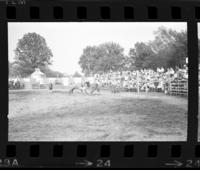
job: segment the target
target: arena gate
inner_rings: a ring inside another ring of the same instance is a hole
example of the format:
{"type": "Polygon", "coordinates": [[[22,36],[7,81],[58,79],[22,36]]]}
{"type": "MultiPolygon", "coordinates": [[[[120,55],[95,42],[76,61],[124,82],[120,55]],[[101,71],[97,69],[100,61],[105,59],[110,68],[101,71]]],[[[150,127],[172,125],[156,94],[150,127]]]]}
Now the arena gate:
{"type": "Polygon", "coordinates": [[[178,95],[187,96],[188,94],[188,81],[186,80],[175,80],[174,82],[173,80],[170,84],[170,88],[169,86],[170,90],[169,88],[169,93],[173,95],[178,95]]]}

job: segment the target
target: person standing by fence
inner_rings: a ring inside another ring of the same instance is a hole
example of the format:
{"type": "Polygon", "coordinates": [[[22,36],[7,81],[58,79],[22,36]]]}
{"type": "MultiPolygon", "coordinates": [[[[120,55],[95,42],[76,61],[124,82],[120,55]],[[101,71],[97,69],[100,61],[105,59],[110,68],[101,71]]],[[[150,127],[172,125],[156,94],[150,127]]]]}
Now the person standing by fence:
{"type": "Polygon", "coordinates": [[[52,91],[53,89],[53,83],[51,81],[49,84],[49,90],[52,91]]]}

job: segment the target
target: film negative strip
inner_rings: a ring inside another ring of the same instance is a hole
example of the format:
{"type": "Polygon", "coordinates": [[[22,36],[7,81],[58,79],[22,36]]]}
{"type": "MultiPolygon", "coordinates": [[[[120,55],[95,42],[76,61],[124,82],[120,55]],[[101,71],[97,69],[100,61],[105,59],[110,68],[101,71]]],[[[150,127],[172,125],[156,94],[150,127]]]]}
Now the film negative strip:
{"type": "Polygon", "coordinates": [[[0,95],[1,99],[0,112],[0,167],[39,167],[106,168],[151,168],[155,167],[168,168],[200,168],[200,123],[198,107],[199,95],[199,73],[200,65],[199,61],[200,35],[200,1],[196,0],[107,0],[9,0],[2,0],[0,4],[0,95]]]}

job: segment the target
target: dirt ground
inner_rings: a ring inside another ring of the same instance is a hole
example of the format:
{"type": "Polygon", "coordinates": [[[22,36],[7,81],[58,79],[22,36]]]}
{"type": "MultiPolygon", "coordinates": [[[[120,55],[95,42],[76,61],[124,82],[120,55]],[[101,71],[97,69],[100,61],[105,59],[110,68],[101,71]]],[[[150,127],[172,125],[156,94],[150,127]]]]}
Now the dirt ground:
{"type": "Polygon", "coordinates": [[[168,96],[161,93],[131,93],[125,92],[114,94],[107,91],[102,92],[93,96],[89,96],[77,93],[72,95],[67,94],[65,90],[59,90],[52,92],[45,90],[41,90],[29,91],[22,90],[18,91],[9,91],[9,141],[187,141],[187,99],[182,97],[168,96]]]}

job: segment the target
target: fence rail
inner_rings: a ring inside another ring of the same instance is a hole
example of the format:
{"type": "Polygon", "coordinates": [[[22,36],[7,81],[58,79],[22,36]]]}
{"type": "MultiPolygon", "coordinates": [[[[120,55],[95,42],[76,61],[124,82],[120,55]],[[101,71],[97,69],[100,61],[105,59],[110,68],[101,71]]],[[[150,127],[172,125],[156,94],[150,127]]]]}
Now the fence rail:
{"type": "MultiPolygon", "coordinates": [[[[188,94],[188,80],[176,80],[172,81],[166,86],[168,94],[175,95],[182,95],[187,96],[188,94]]],[[[49,84],[30,83],[32,82],[28,81],[27,83],[27,80],[24,84],[23,88],[28,89],[47,89],[49,88],[49,84]]],[[[121,91],[127,90],[130,91],[135,91],[137,92],[144,91],[140,89],[140,84],[144,82],[140,82],[137,78],[137,80],[135,80],[137,85],[136,86],[135,88],[131,89],[122,87],[120,88],[115,88],[111,87],[108,89],[113,89],[121,91]]],[[[67,87],[67,85],[65,84],[54,84],[54,88],[58,89],[62,89],[67,87]]],[[[10,85],[9,83],[9,89],[21,89],[17,87],[16,88],[12,88],[12,84],[10,85]]],[[[156,87],[155,91],[157,89],[156,87]]]]}
{"type": "Polygon", "coordinates": [[[182,95],[187,96],[188,94],[188,81],[186,80],[175,80],[177,81],[172,81],[170,84],[170,91],[169,89],[170,94],[175,95],[182,95]]]}

